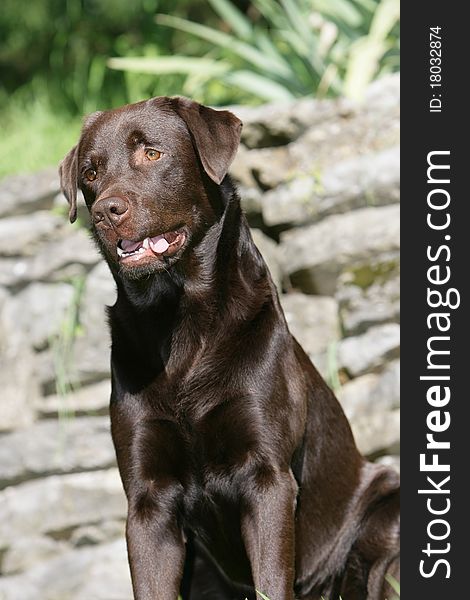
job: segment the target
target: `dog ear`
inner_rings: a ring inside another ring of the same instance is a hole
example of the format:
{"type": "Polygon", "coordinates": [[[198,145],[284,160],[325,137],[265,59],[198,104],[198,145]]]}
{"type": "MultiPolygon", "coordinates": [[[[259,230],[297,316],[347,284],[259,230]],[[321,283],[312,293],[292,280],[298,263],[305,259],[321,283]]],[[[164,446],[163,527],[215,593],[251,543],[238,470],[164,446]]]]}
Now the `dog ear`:
{"type": "Polygon", "coordinates": [[[77,196],[78,162],[77,158],[78,152],[78,145],[75,145],[65,157],[60,164],[59,169],[60,182],[61,190],[65,196],[69,204],[69,218],[71,223],[75,222],[77,215],[77,196]]]}
{"type": "Polygon", "coordinates": [[[178,115],[184,120],[188,128],[205,171],[212,180],[220,184],[226,175],[230,165],[235,157],[240,140],[242,123],[234,114],[225,110],[215,110],[185,98],[176,98],[173,106],[178,115]]]}

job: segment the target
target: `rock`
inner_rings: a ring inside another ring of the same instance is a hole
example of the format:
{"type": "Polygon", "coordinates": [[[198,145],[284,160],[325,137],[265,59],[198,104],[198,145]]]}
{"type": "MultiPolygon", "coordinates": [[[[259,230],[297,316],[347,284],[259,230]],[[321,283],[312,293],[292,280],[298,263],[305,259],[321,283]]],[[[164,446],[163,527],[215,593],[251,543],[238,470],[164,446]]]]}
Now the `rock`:
{"type": "Polygon", "coordinates": [[[374,462],[389,467],[393,469],[398,473],[400,473],[400,456],[385,455],[380,457],[374,462]]]}
{"type": "Polygon", "coordinates": [[[399,207],[395,205],[381,207],[359,209],[346,214],[329,216],[317,224],[287,231],[281,234],[281,250],[285,271],[291,275],[294,285],[299,286],[303,291],[325,295],[333,295],[337,287],[340,273],[355,266],[359,269],[373,257],[375,271],[380,272],[397,263],[399,247],[399,207]]]}
{"type": "Polygon", "coordinates": [[[124,539],[93,547],[87,547],[69,551],[53,559],[37,565],[22,575],[11,576],[0,579],[0,599],[5,600],[38,600],[38,590],[41,590],[41,598],[53,600],[132,600],[133,597],[125,543],[124,539]]]}
{"type": "MultiPolygon", "coordinates": [[[[42,396],[55,395],[63,395],[73,389],[79,388],[81,384],[70,362],[68,353],[66,353],[62,373],[61,381],[58,381],[56,364],[58,359],[58,355],[51,347],[35,355],[35,370],[39,384],[42,396]]],[[[40,398],[36,398],[34,403],[35,407],[41,402],[40,398]]]]}
{"type": "MultiPolygon", "coordinates": [[[[339,303],[342,327],[346,335],[364,333],[369,327],[382,323],[399,321],[400,312],[400,280],[397,266],[383,277],[379,277],[370,285],[361,286],[355,284],[356,280],[354,274],[350,272],[344,273],[339,279],[336,297],[339,303]]],[[[371,269],[369,264],[369,273],[371,269]]]]}
{"type": "Polygon", "coordinates": [[[281,304],[290,330],[325,378],[330,378],[328,359],[328,351],[339,341],[340,333],[337,305],[334,299],[327,297],[309,296],[297,293],[280,295],[281,304]]]}
{"type": "Polygon", "coordinates": [[[381,374],[370,373],[359,377],[347,383],[339,390],[337,395],[350,422],[358,447],[364,455],[373,458],[383,454],[399,454],[400,426],[400,362],[396,360],[387,366],[381,374]]]}
{"type": "Polygon", "coordinates": [[[371,398],[380,378],[378,374],[369,373],[346,382],[337,392],[337,396],[347,417],[350,421],[368,412],[374,403],[371,398]]]}
{"type": "Polygon", "coordinates": [[[0,285],[8,287],[12,287],[29,278],[28,273],[31,262],[31,258],[0,258],[0,285]]]}
{"type": "Polygon", "coordinates": [[[353,420],[374,412],[385,412],[399,407],[400,401],[400,361],[396,360],[385,367],[384,371],[380,374],[374,373],[369,373],[358,377],[344,384],[337,392],[337,396],[348,419],[353,420]]]}
{"type": "Polygon", "coordinates": [[[59,190],[59,182],[58,171],[56,167],[52,167],[35,173],[8,176],[2,179],[2,184],[0,190],[0,217],[4,217],[12,215],[30,214],[34,211],[52,208],[54,198],[59,190]]]}
{"type": "MultiPolygon", "coordinates": [[[[43,351],[36,355],[36,372],[42,394],[45,398],[44,403],[40,399],[35,401],[34,405],[40,409],[46,416],[48,410],[47,405],[49,396],[56,397],[51,401],[62,411],[72,410],[74,401],[74,394],[110,378],[110,347],[90,348],[85,335],[81,333],[80,337],[76,339],[70,351],[68,349],[62,362],[57,358],[56,353],[50,349],[43,351]],[[70,396],[70,402],[63,400],[70,396]]],[[[104,398],[98,399],[89,398],[90,404],[104,402],[104,398]]],[[[98,409],[101,414],[105,412],[104,408],[98,409]]],[[[81,414],[80,408],[76,414],[81,414]]]]}
{"type": "Polygon", "coordinates": [[[400,100],[400,77],[398,73],[396,74],[388,74],[372,82],[367,89],[362,105],[364,111],[368,111],[372,110],[377,113],[382,114],[392,114],[399,108],[400,100]]]}
{"type": "MultiPolygon", "coordinates": [[[[78,388],[110,378],[110,337],[108,323],[105,309],[106,305],[113,304],[116,296],[115,284],[106,264],[103,260],[92,270],[86,280],[80,302],[79,315],[80,329],[75,335],[65,362],[61,367],[66,382],[74,388],[78,388]]],[[[42,388],[45,395],[57,393],[56,386],[57,370],[54,365],[56,359],[51,351],[40,352],[37,361],[38,365],[37,369],[42,388]]]]}
{"type": "Polygon", "coordinates": [[[89,385],[78,389],[65,395],[59,395],[55,394],[41,397],[37,399],[35,406],[38,413],[41,417],[55,417],[61,414],[71,414],[76,416],[96,414],[103,415],[107,415],[109,410],[109,405],[111,390],[111,382],[106,380],[95,384],[89,385]]]}
{"type": "Polygon", "coordinates": [[[318,123],[314,126],[307,129],[303,135],[289,145],[289,157],[300,173],[322,172],[327,168],[345,160],[356,158],[360,155],[368,155],[398,145],[400,141],[400,80],[398,75],[391,75],[375,82],[366,95],[363,102],[359,104],[340,102],[335,117],[318,123]]]}
{"type": "Polygon", "coordinates": [[[241,188],[253,189],[257,189],[257,183],[253,176],[251,168],[251,151],[244,146],[240,145],[234,160],[230,167],[230,176],[234,179],[236,184],[241,188]]]}
{"type": "MultiPolygon", "coordinates": [[[[4,287],[0,286],[0,315],[2,315],[4,307],[8,302],[12,296],[8,292],[4,287]]],[[[5,334],[3,331],[4,324],[0,316],[0,352],[6,345],[5,334]]]]}
{"type": "Polygon", "coordinates": [[[298,138],[308,128],[336,115],[338,103],[336,102],[315,100],[311,98],[306,98],[293,102],[282,102],[266,104],[257,107],[237,106],[232,109],[243,122],[242,137],[242,143],[249,148],[263,148],[284,145],[298,138]]]}
{"type": "MultiPolygon", "coordinates": [[[[18,573],[29,569],[37,564],[55,557],[66,551],[69,547],[67,543],[55,540],[45,536],[21,538],[14,541],[12,545],[4,554],[2,558],[1,569],[1,573],[5,575],[18,573]]],[[[1,578],[0,580],[0,591],[1,589],[1,578]]]]}
{"type": "Polygon", "coordinates": [[[366,95],[365,103],[355,104],[348,100],[322,101],[302,100],[291,106],[291,115],[285,118],[287,108],[282,105],[236,110],[247,121],[242,134],[244,141],[230,170],[236,180],[249,187],[255,187],[257,183],[262,189],[271,189],[300,174],[307,175],[320,174],[343,161],[357,160],[358,155],[373,155],[399,144],[399,76],[383,77],[366,95]],[[276,147],[265,147],[269,140],[275,141],[276,147]],[[279,115],[279,120],[269,117],[273,114],[279,115]]]}
{"type": "Polygon", "coordinates": [[[355,376],[371,371],[384,364],[387,360],[397,357],[399,353],[400,341],[400,328],[398,324],[394,323],[390,323],[370,328],[367,332],[359,336],[342,339],[338,346],[338,360],[340,368],[344,368],[350,375],[355,376]]]}
{"type": "Polygon", "coordinates": [[[84,276],[91,267],[101,261],[101,257],[95,247],[87,231],[81,228],[71,226],[48,242],[44,242],[38,245],[36,253],[32,256],[6,259],[0,261],[0,284],[10,287],[35,281],[57,281],[70,280],[84,276]]]}
{"type": "Polygon", "coordinates": [[[261,253],[268,267],[274,282],[279,292],[282,290],[282,280],[283,278],[280,265],[281,263],[278,246],[273,240],[268,237],[260,230],[256,229],[252,229],[251,232],[254,242],[261,253]]]}
{"type": "Polygon", "coordinates": [[[96,338],[101,338],[104,336],[109,340],[107,319],[105,309],[115,303],[117,295],[116,285],[107,264],[102,260],[90,273],[86,281],[80,305],[80,321],[87,335],[96,338]]]}
{"type": "Polygon", "coordinates": [[[251,225],[253,218],[259,218],[262,210],[262,195],[260,191],[257,187],[250,187],[243,185],[238,185],[237,187],[242,209],[247,216],[247,217],[251,225]]]}
{"type": "Polygon", "coordinates": [[[112,444],[108,417],[81,417],[67,419],[43,421],[0,437],[0,487],[21,481],[46,475],[107,468],[115,465],[115,452],[112,444]]]}
{"type": "Polygon", "coordinates": [[[400,426],[400,409],[384,412],[379,411],[357,418],[351,422],[352,429],[359,451],[366,457],[373,458],[381,454],[399,454],[400,426]]]}
{"type": "Polygon", "coordinates": [[[53,336],[59,335],[66,321],[72,318],[74,293],[74,286],[64,283],[56,284],[32,283],[18,294],[9,298],[6,302],[2,312],[2,330],[6,333],[8,345],[15,353],[26,347],[41,349],[48,346],[53,336]]]}
{"type": "Polygon", "coordinates": [[[68,539],[74,528],[103,521],[125,518],[127,505],[120,478],[116,468],[64,475],[55,475],[9,487],[0,492],[0,513],[2,517],[0,524],[0,543],[2,547],[7,547],[20,537],[27,537],[41,535],[49,535],[57,539],[68,539]]]}
{"type": "Polygon", "coordinates": [[[230,173],[236,182],[248,187],[253,188],[257,186],[263,190],[270,189],[278,185],[293,175],[296,171],[296,166],[294,162],[291,158],[287,147],[262,148],[260,149],[248,150],[241,146],[230,168],[230,173]]]}
{"type": "Polygon", "coordinates": [[[40,242],[55,235],[60,228],[64,226],[64,222],[63,218],[48,211],[38,211],[32,214],[19,216],[8,217],[0,219],[0,256],[31,256],[35,253],[40,242]]]}
{"type": "Polygon", "coordinates": [[[290,158],[288,151],[285,147],[266,148],[250,151],[250,158],[251,170],[253,177],[261,189],[265,190],[273,188],[294,175],[296,166],[290,158]]]}
{"type": "MultiPolygon", "coordinates": [[[[242,143],[249,148],[263,148],[284,145],[296,140],[304,134],[306,130],[324,128],[343,119],[348,119],[352,121],[382,121],[382,125],[387,125],[387,116],[392,115],[396,117],[400,101],[399,90],[399,77],[395,75],[389,75],[373,83],[369,88],[362,103],[355,103],[342,97],[336,100],[321,100],[306,98],[287,103],[281,102],[266,104],[256,107],[230,107],[243,122],[242,143]]],[[[364,132],[377,136],[378,132],[372,130],[364,132]]],[[[352,129],[360,131],[360,127],[352,129]]]]}
{"type": "Polygon", "coordinates": [[[321,200],[318,212],[323,215],[348,211],[355,208],[384,205],[398,202],[400,194],[400,153],[399,146],[395,146],[376,153],[361,156],[337,163],[325,170],[321,178],[321,200]]]}
{"type": "Polygon", "coordinates": [[[109,328],[106,313],[106,306],[114,304],[116,297],[116,285],[104,260],[98,264],[91,272],[87,279],[80,307],[80,322],[83,328],[83,335],[76,339],[73,350],[73,362],[78,384],[85,384],[110,378],[110,348],[111,344],[109,328]]]}
{"type": "MultiPolygon", "coordinates": [[[[383,398],[387,399],[387,406],[390,408],[397,408],[400,404],[400,360],[398,359],[387,364],[381,375],[378,386],[375,391],[376,397],[379,398],[383,398]]],[[[379,401],[377,401],[377,406],[379,405],[379,401]]]]}
{"type": "Polygon", "coordinates": [[[0,431],[8,431],[20,427],[25,427],[31,424],[35,416],[35,403],[40,395],[40,386],[36,373],[34,356],[30,349],[24,348],[20,353],[12,353],[4,351],[0,351],[0,374],[1,408],[0,431]]]}
{"type": "Polygon", "coordinates": [[[314,176],[306,175],[301,175],[288,182],[278,186],[276,188],[265,193],[262,199],[262,212],[264,221],[267,226],[304,224],[316,220],[319,208],[319,182],[314,176]]]}
{"type": "Polygon", "coordinates": [[[264,222],[269,226],[302,225],[320,220],[324,216],[336,213],[343,213],[352,209],[383,205],[398,202],[400,177],[399,158],[399,147],[394,147],[375,154],[350,159],[333,165],[320,174],[303,174],[265,193],[262,199],[262,207],[264,222]]]}
{"type": "Polygon", "coordinates": [[[70,538],[70,543],[76,547],[101,544],[111,541],[117,538],[121,539],[125,538],[125,520],[112,520],[97,524],[89,525],[75,529],[70,538]]]}

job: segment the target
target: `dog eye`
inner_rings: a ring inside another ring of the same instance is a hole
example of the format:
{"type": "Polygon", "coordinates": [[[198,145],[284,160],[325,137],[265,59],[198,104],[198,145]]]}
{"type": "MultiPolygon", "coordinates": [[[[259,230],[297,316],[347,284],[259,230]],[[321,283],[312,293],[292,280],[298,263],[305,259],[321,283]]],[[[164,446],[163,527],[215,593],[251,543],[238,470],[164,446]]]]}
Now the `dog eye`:
{"type": "Polygon", "coordinates": [[[91,168],[85,171],[85,176],[88,181],[93,181],[95,180],[97,176],[97,171],[91,168]]]}
{"type": "Polygon", "coordinates": [[[145,155],[147,159],[153,161],[157,160],[161,157],[162,153],[155,149],[151,148],[150,148],[145,151],[145,155]]]}

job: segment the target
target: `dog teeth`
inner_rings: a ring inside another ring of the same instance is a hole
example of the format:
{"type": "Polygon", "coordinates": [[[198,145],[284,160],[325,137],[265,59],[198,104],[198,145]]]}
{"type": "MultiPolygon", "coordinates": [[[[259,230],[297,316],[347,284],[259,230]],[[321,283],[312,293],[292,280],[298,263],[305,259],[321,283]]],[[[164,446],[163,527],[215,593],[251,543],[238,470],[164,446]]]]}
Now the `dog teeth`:
{"type": "Polygon", "coordinates": [[[117,253],[119,257],[128,257],[137,254],[145,253],[146,249],[145,246],[141,246],[141,247],[135,250],[127,252],[118,246],[117,249],[117,253]]]}

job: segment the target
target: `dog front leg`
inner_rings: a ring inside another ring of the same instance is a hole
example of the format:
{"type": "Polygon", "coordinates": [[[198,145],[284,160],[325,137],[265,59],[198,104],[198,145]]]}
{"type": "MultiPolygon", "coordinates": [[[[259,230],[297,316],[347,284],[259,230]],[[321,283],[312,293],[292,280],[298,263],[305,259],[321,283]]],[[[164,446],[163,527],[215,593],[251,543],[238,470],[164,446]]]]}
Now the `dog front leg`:
{"type": "Polygon", "coordinates": [[[246,550],[250,561],[254,585],[256,590],[273,600],[294,600],[295,556],[295,549],[294,526],[297,491],[297,485],[291,472],[276,474],[274,480],[265,485],[253,484],[247,491],[245,495],[241,518],[241,528],[246,550]]]}
{"type": "Polygon", "coordinates": [[[167,502],[163,492],[157,501],[152,499],[150,494],[129,500],[129,504],[126,533],[127,545],[135,600],[177,600],[182,577],[185,555],[185,545],[182,532],[170,507],[171,503],[167,502]]]}

